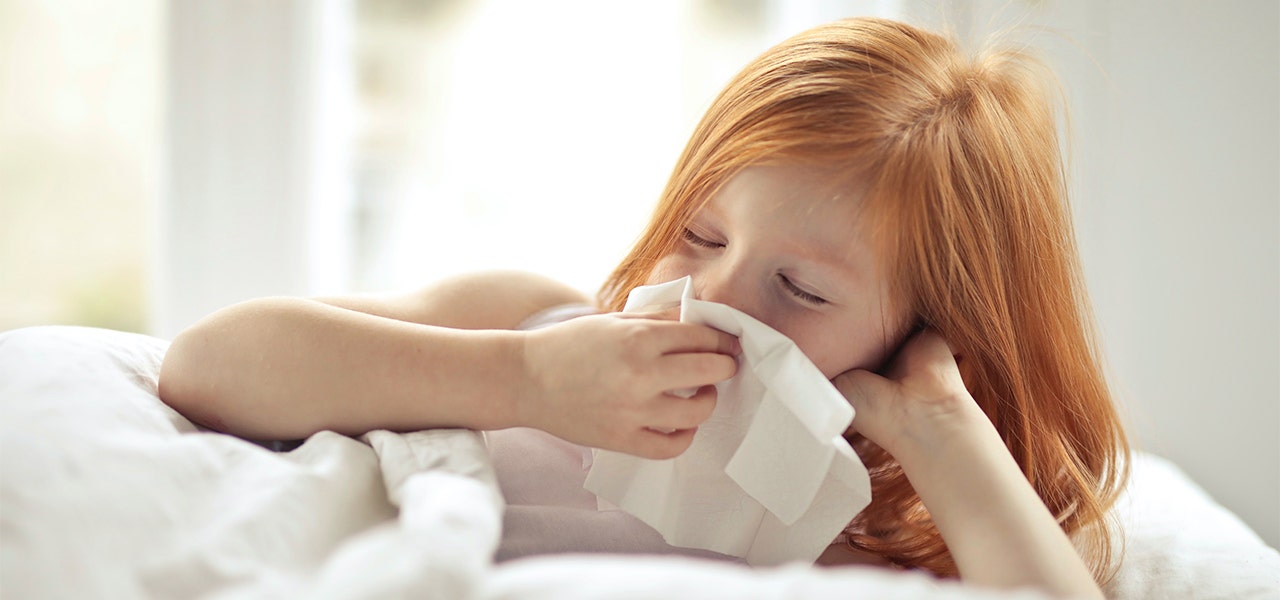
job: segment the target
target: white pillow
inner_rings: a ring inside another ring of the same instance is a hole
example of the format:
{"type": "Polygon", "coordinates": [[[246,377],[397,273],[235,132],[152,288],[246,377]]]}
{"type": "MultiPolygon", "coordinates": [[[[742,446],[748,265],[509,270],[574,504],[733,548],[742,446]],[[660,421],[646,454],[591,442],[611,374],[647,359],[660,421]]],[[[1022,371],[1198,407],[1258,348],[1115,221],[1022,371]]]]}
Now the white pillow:
{"type": "Polygon", "coordinates": [[[1212,599],[1280,598],[1280,553],[1270,547],[1235,515],[1215,501],[1175,465],[1164,459],[1147,453],[1135,452],[1130,485],[1113,510],[1125,538],[1121,566],[1115,578],[1104,590],[1110,598],[1141,599],[1195,598],[1212,599]]]}

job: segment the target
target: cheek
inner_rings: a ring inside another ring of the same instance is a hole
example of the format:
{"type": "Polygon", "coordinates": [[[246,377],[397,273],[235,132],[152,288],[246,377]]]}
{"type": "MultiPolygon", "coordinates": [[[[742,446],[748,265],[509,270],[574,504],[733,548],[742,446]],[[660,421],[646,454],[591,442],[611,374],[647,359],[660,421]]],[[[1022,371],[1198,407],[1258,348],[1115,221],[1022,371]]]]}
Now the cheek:
{"type": "Polygon", "coordinates": [[[644,285],[652,285],[664,283],[678,279],[691,273],[690,266],[676,254],[672,254],[657,261],[646,280],[644,285]]]}
{"type": "Polygon", "coordinates": [[[816,339],[799,339],[793,338],[801,349],[829,380],[850,369],[863,367],[859,358],[858,344],[852,340],[841,340],[839,336],[833,335],[829,331],[816,339]]]}
{"type": "Polygon", "coordinates": [[[881,326],[864,323],[854,324],[825,324],[819,327],[813,327],[793,337],[802,351],[809,357],[829,380],[850,369],[879,370],[885,360],[895,348],[881,326]]]}

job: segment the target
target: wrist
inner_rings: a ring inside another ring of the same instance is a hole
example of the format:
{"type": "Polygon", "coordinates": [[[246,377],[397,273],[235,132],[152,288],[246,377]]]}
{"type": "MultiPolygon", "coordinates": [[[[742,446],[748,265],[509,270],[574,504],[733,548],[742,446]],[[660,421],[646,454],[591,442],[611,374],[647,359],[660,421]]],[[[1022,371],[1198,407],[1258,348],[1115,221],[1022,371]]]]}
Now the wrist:
{"type": "Polygon", "coordinates": [[[950,550],[963,579],[977,584],[1010,588],[1032,586],[1063,595],[1097,597],[1098,591],[1091,575],[1060,526],[1031,485],[994,427],[978,410],[974,410],[981,417],[938,437],[930,453],[908,454],[900,464],[950,550]]]}
{"type": "Polygon", "coordinates": [[[1005,451],[1003,443],[991,422],[972,399],[967,397],[955,400],[955,406],[930,418],[917,420],[896,438],[892,448],[885,448],[897,461],[908,475],[917,472],[950,468],[959,462],[974,460],[994,449],[1005,451]]]}
{"type": "Polygon", "coordinates": [[[523,425],[520,407],[526,389],[523,342],[524,332],[504,330],[470,330],[450,332],[465,343],[456,345],[454,359],[461,358],[457,367],[464,370],[466,364],[480,367],[464,376],[469,384],[452,390],[462,402],[454,408],[457,412],[450,421],[453,425],[479,430],[499,430],[523,425]]]}
{"type": "Polygon", "coordinates": [[[543,369],[540,365],[540,336],[534,331],[513,331],[511,336],[512,352],[515,358],[513,362],[517,374],[515,390],[508,402],[508,412],[513,422],[512,426],[540,428],[537,407],[542,404],[541,400],[545,393],[546,385],[541,376],[543,369]]]}

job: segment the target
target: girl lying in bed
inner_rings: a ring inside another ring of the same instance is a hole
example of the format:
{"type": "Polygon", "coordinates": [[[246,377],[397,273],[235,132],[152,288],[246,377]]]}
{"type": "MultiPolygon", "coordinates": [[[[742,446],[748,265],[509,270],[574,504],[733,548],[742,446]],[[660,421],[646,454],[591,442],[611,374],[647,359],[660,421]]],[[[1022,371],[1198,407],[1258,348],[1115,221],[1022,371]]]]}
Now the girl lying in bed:
{"type": "Polygon", "coordinates": [[[748,65],[712,104],[678,162],[647,230],[594,298],[533,274],[497,273],[460,277],[402,296],[253,300],[218,311],[176,337],[163,363],[159,392],[165,401],[197,423],[252,439],[297,439],[325,429],[346,433],[452,427],[492,431],[530,427],[557,441],[657,458],[679,456],[717,403],[715,384],[735,374],[738,340],[710,327],[676,322],[670,313],[618,314],[631,289],[690,275],[699,298],[731,305],[790,337],[857,410],[847,437],[872,474],[873,501],[820,558],[820,564],[870,562],[916,568],[991,586],[1032,586],[1063,595],[1097,596],[1111,558],[1104,516],[1122,481],[1126,445],[1100,366],[1071,227],[1049,77],[1036,62],[1016,52],[992,52],[970,60],[948,39],[901,24],[877,19],[852,19],[817,28],[782,43],[748,65]],[[697,387],[688,399],[667,392],[697,387]]]}

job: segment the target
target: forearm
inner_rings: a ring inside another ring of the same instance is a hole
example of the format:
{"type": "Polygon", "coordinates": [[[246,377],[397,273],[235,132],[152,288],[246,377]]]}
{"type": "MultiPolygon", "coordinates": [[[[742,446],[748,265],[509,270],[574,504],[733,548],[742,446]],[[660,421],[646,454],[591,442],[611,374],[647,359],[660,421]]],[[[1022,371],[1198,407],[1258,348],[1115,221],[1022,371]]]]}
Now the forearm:
{"type": "Polygon", "coordinates": [[[989,422],[979,414],[968,426],[968,431],[936,440],[936,446],[925,452],[907,453],[903,468],[931,515],[956,562],[962,578],[967,582],[1003,588],[1034,587],[1065,597],[1101,598],[1101,594],[1093,578],[1067,537],[1024,476],[989,422]]]}
{"type": "Polygon", "coordinates": [[[499,428],[514,425],[512,405],[521,381],[519,333],[506,331],[465,331],[420,325],[356,312],[305,299],[271,298],[243,303],[212,314],[176,338],[163,361],[159,390],[163,400],[190,418],[216,429],[255,439],[294,439],[327,429],[353,435],[374,429],[412,430],[436,427],[499,428]]]}

